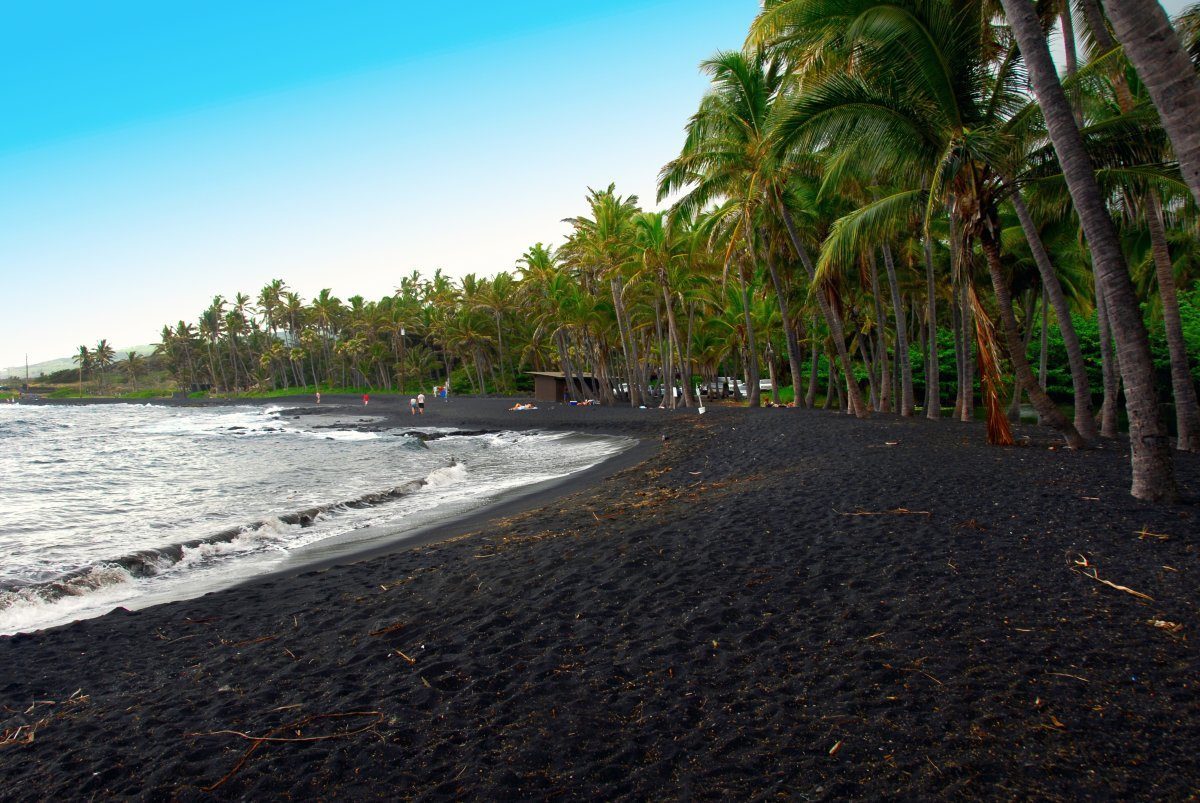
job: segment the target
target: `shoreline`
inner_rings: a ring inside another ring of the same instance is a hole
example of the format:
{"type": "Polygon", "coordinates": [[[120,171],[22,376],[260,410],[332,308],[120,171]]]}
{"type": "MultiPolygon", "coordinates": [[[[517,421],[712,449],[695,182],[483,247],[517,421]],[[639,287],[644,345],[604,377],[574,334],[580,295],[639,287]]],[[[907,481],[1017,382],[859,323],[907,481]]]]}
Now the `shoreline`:
{"type": "MultiPolygon", "coordinates": [[[[283,560],[275,567],[214,588],[192,590],[191,595],[172,598],[170,591],[108,603],[108,607],[84,614],[79,619],[96,618],[122,611],[141,611],[159,605],[186,601],[199,596],[364,560],[458,536],[495,518],[514,515],[601,481],[652,456],[656,442],[619,433],[624,442],[619,452],[601,457],[595,465],[561,476],[499,491],[480,505],[444,515],[441,519],[409,526],[404,519],[360,528],[287,551],[283,560]]],[[[318,419],[321,423],[308,422],[314,430],[378,432],[401,429],[419,431],[423,424],[430,431],[425,436],[435,438],[450,434],[486,434],[507,431],[573,431],[573,426],[541,425],[518,416],[510,422],[491,419],[492,426],[482,429],[464,429],[445,420],[446,408],[436,411],[443,416],[436,422],[402,413],[394,405],[382,404],[365,411],[355,397],[343,396],[318,406],[310,398],[297,396],[259,401],[272,403],[249,405],[221,399],[198,404],[193,400],[167,399],[160,406],[171,408],[234,409],[274,407],[279,419],[318,419]]],[[[493,416],[512,400],[488,399],[466,399],[463,404],[480,408],[473,412],[493,416]]],[[[45,406],[91,407],[93,400],[45,400],[45,406]]],[[[71,625],[71,620],[19,632],[35,632],[71,625]]],[[[40,584],[57,586],[66,577],[40,584]]],[[[101,405],[120,404],[120,400],[102,400],[101,405]]]]}
{"type": "MultiPolygon", "coordinates": [[[[491,521],[516,515],[548,504],[564,496],[584,490],[597,483],[602,482],[653,457],[658,444],[638,438],[631,446],[584,470],[562,477],[542,481],[528,487],[504,492],[492,503],[456,516],[447,521],[422,526],[402,536],[397,535],[403,529],[398,525],[378,525],[355,531],[360,534],[376,532],[386,541],[356,548],[324,558],[302,559],[303,550],[295,556],[296,565],[285,565],[267,573],[245,580],[232,588],[247,587],[260,582],[271,582],[345,565],[351,565],[403,551],[458,538],[478,530],[491,521]]],[[[318,542],[310,547],[321,547],[318,542]]]]}
{"type": "MultiPolygon", "coordinates": [[[[467,797],[475,799],[888,798],[1185,798],[1200,791],[1200,552],[1197,504],[1154,506],[1128,497],[1126,442],[1078,454],[1059,450],[1048,430],[1021,426],[1027,445],[1001,449],[984,446],[982,425],[876,416],[866,422],[820,411],[711,407],[705,416],[649,410],[546,409],[540,418],[500,410],[503,400],[453,399],[427,426],[564,429],[628,435],[660,447],[650,458],[500,517],[481,516],[457,535],[130,613],[122,611],[51,630],[0,638],[0,754],[0,774],[30,797],[124,795],[185,800],[275,797],[467,797]],[[249,742],[249,737],[298,733],[312,742],[249,742]]],[[[1200,457],[1179,455],[1180,483],[1200,489],[1200,457]]]]}

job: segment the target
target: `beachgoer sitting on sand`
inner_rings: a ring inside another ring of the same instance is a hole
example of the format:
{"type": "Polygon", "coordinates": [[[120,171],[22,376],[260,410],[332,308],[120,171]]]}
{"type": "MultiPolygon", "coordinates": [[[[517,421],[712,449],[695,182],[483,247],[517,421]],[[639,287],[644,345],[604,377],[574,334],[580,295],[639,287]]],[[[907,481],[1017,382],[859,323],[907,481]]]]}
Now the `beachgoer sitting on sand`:
{"type": "Polygon", "coordinates": [[[517,411],[532,410],[539,409],[531,403],[517,403],[512,407],[508,409],[511,411],[517,411]]]}

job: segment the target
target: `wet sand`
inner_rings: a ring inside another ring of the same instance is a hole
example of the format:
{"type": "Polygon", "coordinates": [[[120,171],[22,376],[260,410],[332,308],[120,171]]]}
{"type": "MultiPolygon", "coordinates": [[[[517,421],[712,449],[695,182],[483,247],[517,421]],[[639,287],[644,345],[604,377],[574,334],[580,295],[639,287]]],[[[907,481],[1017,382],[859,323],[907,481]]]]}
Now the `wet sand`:
{"type": "MultiPolygon", "coordinates": [[[[820,411],[711,408],[705,416],[650,410],[550,407],[514,414],[503,399],[431,401],[421,425],[487,430],[528,427],[634,435],[650,443],[634,462],[527,498],[520,507],[449,524],[420,544],[293,576],[278,576],[196,599],[0,640],[0,798],[135,796],[157,799],[340,797],[516,799],[945,797],[1181,799],[1200,794],[1200,616],[1197,505],[1149,506],[1128,497],[1128,455],[1123,443],[1081,453],[1063,452],[1049,432],[1022,427],[1027,446],[988,449],[980,425],[880,417],[866,422],[820,411]]],[[[411,426],[406,399],[374,399],[366,409],[326,397],[321,416],[398,417],[411,426]]],[[[1200,491],[1200,459],[1181,455],[1178,471],[1187,491],[1200,491]]]]}

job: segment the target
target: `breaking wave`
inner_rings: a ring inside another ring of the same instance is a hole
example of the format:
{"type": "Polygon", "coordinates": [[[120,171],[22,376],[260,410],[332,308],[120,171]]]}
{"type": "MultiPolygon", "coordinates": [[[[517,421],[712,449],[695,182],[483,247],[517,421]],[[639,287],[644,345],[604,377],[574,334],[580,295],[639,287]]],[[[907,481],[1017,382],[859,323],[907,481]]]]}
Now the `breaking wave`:
{"type": "Polygon", "coordinates": [[[273,549],[286,551],[289,539],[297,532],[350,511],[379,507],[415,493],[425,487],[442,488],[462,482],[467,476],[466,466],[452,458],[450,465],[436,468],[425,477],[390,488],[327,504],[313,506],[283,514],[239,527],[226,529],[205,537],[138,551],[71,571],[49,581],[0,587],[0,632],[12,632],[15,621],[28,618],[22,615],[10,616],[21,609],[58,604],[62,601],[96,594],[143,579],[210,565],[227,557],[273,549]]]}

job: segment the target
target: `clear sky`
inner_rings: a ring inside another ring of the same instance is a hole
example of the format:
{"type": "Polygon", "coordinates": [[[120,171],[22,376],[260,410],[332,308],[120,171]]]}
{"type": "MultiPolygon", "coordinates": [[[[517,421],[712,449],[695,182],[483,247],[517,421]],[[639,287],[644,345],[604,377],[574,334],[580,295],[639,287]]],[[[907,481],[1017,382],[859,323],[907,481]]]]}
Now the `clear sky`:
{"type": "Polygon", "coordinates": [[[683,127],[707,85],[696,65],[719,48],[738,48],[759,5],[756,0],[526,0],[437,4],[395,0],[239,2],[43,2],[8,5],[0,40],[0,107],[5,111],[0,141],[0,368],[65,356],[104,337],[117,347],[155,341],[163,323],[195,319],[215,294],[255,293],[272,278],[281,278],[307,299],[326,286],[341,297],[387,295],[409,271],[490,274],[510,268],[529,244],[557,241],[567,229],[560,219],[583,212],[586,187],[613,183],[652,206],[656,170],[679,151],[683,127]]]}
{"type": "MultiPolygon", "coordinates": [[[[117,347],[154,342],[163,323],[195,319],[215,295],[254,294],[272,278],[281,278],[308,299],[322,288],[374,298],[390,293],[409,271],[490,274],[507,269],[534,241],[557,242],[567,229],[560,219],[583,212],[585,188],[613,183],[652,206],[656,171],[679,151],[683,127],[707,85],[696,65],[717,50],[740,47],[758,0],[462,0],[454,4],[391,0],[205,0],[41,0],[7,4],[0,39],[0,315],[0,368],[66,356],[104,337],[117,347]]],[[[1174,14],[1184,0],[1168,0],[1164,5],[1174,14]]]]}

